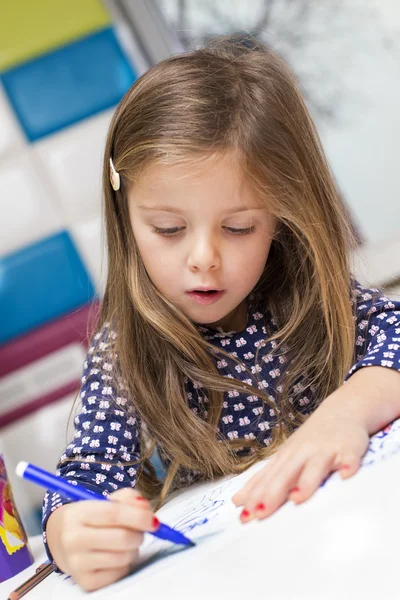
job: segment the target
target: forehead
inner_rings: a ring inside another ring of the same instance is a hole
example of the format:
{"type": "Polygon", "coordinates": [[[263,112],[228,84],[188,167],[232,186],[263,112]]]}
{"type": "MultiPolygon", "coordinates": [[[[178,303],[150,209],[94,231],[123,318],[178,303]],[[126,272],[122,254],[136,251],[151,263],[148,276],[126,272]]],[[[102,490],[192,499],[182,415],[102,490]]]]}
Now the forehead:
{"type": "Polygon", "coordinates": [[[233,152],[222,154],[216,154],[169,164],[156,163],[149,167],[139,180],[132,185],[128,195],[131,202],[135,204],[171,204],[176,205],[183,202],[187,205],[191,199],[193,203],[197,199],[207,203],[217,202],[218,204],[241,203],[245,206],[251,205],[255,207],[259,205],[254,196],[253,191],[246,181],[239,159],[233,152]]]}

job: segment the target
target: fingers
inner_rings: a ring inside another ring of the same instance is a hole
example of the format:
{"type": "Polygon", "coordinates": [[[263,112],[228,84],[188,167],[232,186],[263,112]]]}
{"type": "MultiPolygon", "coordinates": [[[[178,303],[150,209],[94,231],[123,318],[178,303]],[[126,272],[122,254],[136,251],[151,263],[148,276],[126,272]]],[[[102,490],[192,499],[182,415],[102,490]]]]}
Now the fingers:
{"type": "Polygon", "coordinates": [[[265,478],[264,469],[260,469],[262,470],[256,474],[238,491],[232,496],[232,500],[235,505],[239,506],[243,505],[246,499],[250,494],[253,489],[258,483],[260,480],[261,482],[264,476],[265,478]]]}
{"type": "Polygon", "coordinates": [[[295,484],[298,478],[302,468],[302,463],[298,461],[290,463],[285,461],[273,468],[264,472],[263,477],[257,478],[248,489],[247,495],[243,503],[243,510],[241,516],[241,522],[247,522],[255,518],[264,518],[270,515],[278,509],[287,499],[289,491],[295,484]]]}
{"type": "Polygon", "coordinates": [[[286,488],[295,484],[295,480],[301,469],[304,462],[300,455],[294,456],[290,456],[283,458],[279,458],[278,455],[274,455],[273,460],[269,461],[267,465],[248,481],[246,485],[234,495],[232,499],[235,504],[239,506],[244,504],[248,510],[249,499],[253,497],[257,494],[256,490],[261,487],[276,487],[277,492],[272,491],[271,496],[275,495],[286,481],[286,488]]]}
{"type": "MultiPolygon", "coordinates": [[[[260,519],[266,518],[272,514],[289,499],[297,504],[309,499],[335,467],[337,460],[334,455],[322,455],[305,461],[292,462],[293,460],[278,464],[273,469],[267,470],[269,465],[247,483],[233,498],[236,504],[244,507],[240,517],[243,524],[255,518],[260,519]]],[[[341,474],[345,477],[355,473],[361,460],[348,457],[348,465],[341,466],[341,474]]]]}
{"type": "Polygon", "coordinates": [[[114,569],[110,569],[101,571],[93,570],[95,571],[86,571],[82,573],[79,573],[73,577],[75,582],[86,592],[91,592],[111,584],[125,576],[130,572],[130,565],[125,565],[124,567],[120,566],[114,569]]]}
{"type": "Polygon", "coordinates": [[[335,456],[325,455],[327,456],[316,457],[313,459],[308,461],[302,470],[297,480],[296,485],[289,490],[289,499],[297,504],[309,499],[319,487],[327,476],[330,473],[335,461],[335,456]]]}
{"type": "MultiPolygon", "coordinates": [[[[83,551],[91,551],[108,550],[112,552],[130,551],[131,552],[135,550],[142,544],[144,537],[144,533],[123,528],[109,528],[105,531],[100,528],[94,527],[88,527],[85,531],[85,535],[79,537],[79,549],[83,551]]],[[[72,547],[78,542],[78,540],[74,540],[72,547]]]]}
{"type": "Polygon", "coordinates": [[[81,504],[85,507],[80,507],[79,516],[81,524],[91,527],[97,527],[102,528],[106,527],[115,528],[124,528],[143,532],[148,531],[152,532],[158,530],[159,524],[152,511],[147,503],[131,499],[129,502],[124,501],[120,498],[110,501],[83,501],[81,504]]]}
{"type": "Polygon", "coordinates": [[[129,488],[119,490],[104,501],[83,501],[66,505],[64,519],[57,531],[58,533],[57,543],[60,550],[59,554],[62,559],[64,572],[70,575],[85,591],[93,591],[111,583],[126,575],[138,556],[138,550],[144,539],[144,531],[152,532],[158,530],[159,524],[148,501],[141,498],[138,492],[129,488]]]}
{"type": "Polygon", "coordinates": [[[122,488],[110,494],[109,499],[113,501],[125,503],[130,503],[136,505],[149,507],[150,505],[149,501],[141,495],[139,491],[131,488],[122,488]]]}
{"type": "Polygon", "coordinates": [[[70,566],[76,578],[81,574],[94,571],[96,571],[124,569],[129,567],[132,563],[138,551],[137,550],[133,552],[131,551],[120,552],[98,551],[87,552],[83,554],[76,554],[71,557],[70,566]]]}
{"type": "Polygon", "coordinates": [[[281,468],[280,465],[282,464],[279,453],[275,453],[269,460],[266,467],[262,468],[239,490],[233,495],[232,500],[238,507],[244,504],[246,499],[249,495],[252,489],[261,481],[265,478],[265,474],[268,473],[270,476],[276,473],[278,473],[281,468]]]}
{"type": "Polygon", "coordinates": [[[353,454],[354,455],[348,455],[341,457],[340,465],[338,466],[338,470],[340,475],[343,479],[347,479],[353,475],[357,472],[360,466],[362,457],[359,457],[353,454]]]}

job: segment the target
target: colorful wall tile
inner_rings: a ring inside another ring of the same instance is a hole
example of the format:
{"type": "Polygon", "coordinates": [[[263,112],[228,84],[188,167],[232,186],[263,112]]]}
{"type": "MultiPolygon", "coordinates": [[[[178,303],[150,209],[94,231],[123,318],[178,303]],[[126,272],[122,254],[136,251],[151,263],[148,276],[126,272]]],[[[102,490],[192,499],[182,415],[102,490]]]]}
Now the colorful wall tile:
{"type": "MultiPolygon", "coordinates": [[[[0,443],[12,473],[18,461],[29,459],[53,471],[59,455],[73,434],[67,431],[68,419],[78,387],[86,351],[87,333],[93,329],[92,315],[98,311],[98,305],[91,302],[103,293],[105,272],[101,218],[101,171],[106,134],[115,107],[136,77],[136,71],[119,42],[109,16],[101,0],[3,0],[0,21],[0,334],[0,443]]],[[[22,481],[13,481],[18,507],[30,534],[39,533],[37,511],[42,499],[42,491],[27,494],[22,481]]],[[[138,64],[145,64],[143,57],[139,57],[138,64]]]]}
{"type": "Polygon", "coordinates": [[[17,336],[71,311],[76,308],[91,301],[95,295],[93,286],[68,232],[61,233],[41,241],[0,259],[0,343],[4,343],[17,336]]]}
{"type": "Polygon", "coordinates": [[[7,2],[7,7],[3,6],[1,10],[0,31],[0,71],[8,69],[20,63],[59,47],[95,31],[110,25],[110,17],[100,0],[13,0],[7,2]]]}
{"type": "Polygon", "coordinates": [[[106,29],[71,44],[4,72],[1,77],[4,87],[28,139],[34,141],[115,105],[131,85],[136,77],[119,44],[112,29],[106,29]]]}

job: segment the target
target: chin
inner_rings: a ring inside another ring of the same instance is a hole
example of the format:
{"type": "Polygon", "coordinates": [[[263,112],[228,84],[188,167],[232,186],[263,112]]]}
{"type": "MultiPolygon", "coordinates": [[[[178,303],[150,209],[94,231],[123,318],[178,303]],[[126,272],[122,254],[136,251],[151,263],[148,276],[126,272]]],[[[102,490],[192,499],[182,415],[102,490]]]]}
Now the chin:
{"type": "Polygon", "coordinates": [[[205,325],[203,326],[211,325],[217,323],[225,317],[228,313],[224,311],[222,313],[221,311],[212,313],[211,312],[205,316],[204,312],[202,315],[198,314],[196,315],[194,314],[190,315],[186,313],[187,317],[194,322],[200,325],[205,325]]]}
{"type": "Polygon", "coordinates": [[[217,316],[214,318],[215,317],[204,318],[188,317],[192,319],[191,320],[200,325],[209,326],[214,324],[217,323],[223,319],[223,316],[217,316]]]}

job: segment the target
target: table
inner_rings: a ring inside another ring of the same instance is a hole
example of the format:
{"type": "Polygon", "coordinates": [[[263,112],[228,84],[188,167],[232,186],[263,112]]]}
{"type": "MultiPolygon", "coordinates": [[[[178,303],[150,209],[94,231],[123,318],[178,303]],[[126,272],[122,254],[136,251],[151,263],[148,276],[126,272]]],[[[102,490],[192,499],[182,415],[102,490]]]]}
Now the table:
{"type": "MultiPolygon", "coordinates": [[[[73,600],[78,598],[132,600],[132,598],[175,600],[227,598],[234,600],[246,598],[267,598],[273,600],[397,600],[400,596],[400,584],[398,580],[400,527],[399,511],[400,501],[400,451],[374,464],[362,467],[354,477],[344,481],[336,474],[305,503],[298,506],[288,503],[267,520],[241,525],[236,518],[221,535],[205,536],[196,547],[168,557],[145,567],[135,574],[112,586],[88,595],[59,575],[53,574],[27,595],[27,600],[73,600]]],[[[0,598],[4,598],[34,571],[32,567],[0,586],[0,598]]],[[[45,556],[38,547],[34,551],[39,563],[45,556]]]]}

